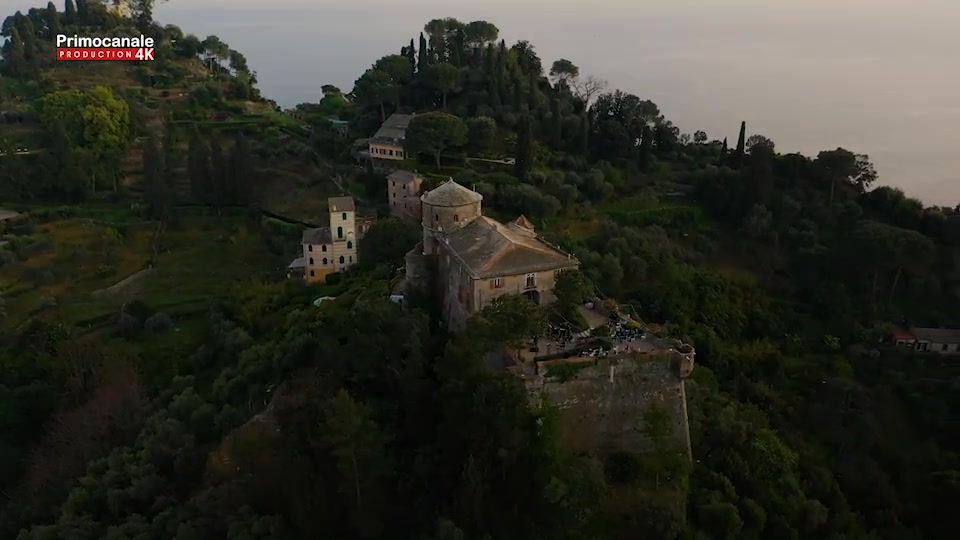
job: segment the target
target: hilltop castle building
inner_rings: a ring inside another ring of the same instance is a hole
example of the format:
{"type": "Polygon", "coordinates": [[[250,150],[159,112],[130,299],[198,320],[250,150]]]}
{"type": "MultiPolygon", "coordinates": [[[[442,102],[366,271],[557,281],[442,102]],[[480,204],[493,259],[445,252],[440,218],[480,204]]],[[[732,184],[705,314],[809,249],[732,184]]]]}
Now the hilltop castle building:
{"type": "MultiPolygon", "coordinates": [[[[406,257],[406,280],[408,292],[423,291],[436,286],[447,327],[455,331],[462,330],[467,319],[500,296],[511,294],[524,294],[538,304],[547,304],[555,300],[553,292],[556,277],[564,270],[578,268],[580,261],[539,238],[532,223],[523,215],[506,225],[483,215],[481,205],[482,195],[455,182],[451,179],[433,190],[419,196],[423,240],[406,257]]],[[[393,189],[392,180],[388,180],[388,191],[393,189]]]]}
{"type": "Polygon", "coordinates": [[[373,222],[370,218],[357,218],[353,197],[346,196],[328,198],[329,226],[310,229],[303,232],[301,241],[303,256],[293,261],[288,268],[290,274],[301,273],[307,283],[324,282],[329,274],[346,271],[358,263],[358,243],[373,222]]]}

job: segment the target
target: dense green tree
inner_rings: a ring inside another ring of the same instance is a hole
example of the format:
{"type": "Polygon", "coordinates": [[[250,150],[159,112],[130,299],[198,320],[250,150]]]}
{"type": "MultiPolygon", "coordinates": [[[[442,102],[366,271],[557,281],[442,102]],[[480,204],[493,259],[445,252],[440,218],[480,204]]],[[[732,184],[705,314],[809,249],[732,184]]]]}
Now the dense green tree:
{"type": "Polygon", "coordinates": [[[461,146],[467,141],[467,127],[459,117],[441,112],[432,112],[414,116],[406,133],[406,141],[412,151],[417,152],[430,152],[434,157],[437,168],[441,166],[441,155],[444,150],[461,146]]]}
{"type": "Polygon", "coordinates": [[[442,105],[443,109],[447,109],[447,98],[450,93],[455,91],[459,88],[460,82],[460,74],[458,69],[450,63],[439,63],[429,66],[427,73],[427,78],[432,88],[442,96],[442,105]]]}
{"type": "Polygon", "coordinates": [[[403,265],[405,255],[420,239],[421,230],[416,224],[409,221],[396,218],[389,218],[377,221],[370,229],[359,244],[358,253],[360,265],[364,268],[375,268],[380,265],[385,264],[395,268],[403,265]]]}
{"type": "Polygon", "coordinates": [[[549,96],[550,111],[549,136],[551,143],[558,148],[562,145],[563,137],[562,128],[563,120],[560,108],[560,102],[558,96],[552,91],[549,96]]]}
{"type": "Polygon", "coordinates": [[[386,116],[385,105],[393,100],[396,100],[397,87],[390,75],[383,71],[376,69],[369,69],[354,84],[353,94],[360,103],[365,106],[374,106],[378,107],[380,112],[381,122],[386,121],[386,116]]]}
{"type": "Polygon", "coordinates": [[[499,35],[499,29],[494,25],[486,21],[473,21],[463,27],[464,41],[466,45],[472,48],[479,48],[496,41],[499,35]]]}
{"type": "Polygon", "coordinates": [[[859,155],[839,147],[837,150],[819,152],[815,162],[829,183],[829,199],[831,203],[834,199],[838,182],[842,183],[846,187],[851,187],[860,192],[866,191],[877,179],[877,173],[866,155],[859,155]]]}
{"type": "Polygon", "coordinates": [[[49,39],[55,39],[55,36],[61,33],[60,16],[54,3],[52,1],[47,4],[45,12],[45,16],[47,28],[47,35],[49,39]]]}
{"type": "Polygon", "coordinates": [[[553,62],[549,74],[550,78],[554,81],[558,88],[565,88],[570,80],[579,77],[579,68],[570,61],[565,59],[560,59],[553,62]]]}
{"type": "Polygon", "coordinates": [[[654,134],[650,126],[644,126],[641,138],[639,153],[639,164],[641,171],[646,172],[650,171],[652,160],[652,153],[654,134]]]}
{"type": "Polygon", "coordinates": [[[20,36],[19,32],[16,28],[12,28],[8,41],[4,48],[4,66],[7,73],[14,77],[21,77],[25,75],[27,71],[27,64],[24,43],[20,36]]]}
{"type": "Polygon", "coordinates": [[[494,145],[497,134],[497,127],[496,123],[492,118],[486,117],[476,117],[467,119],[466,123],[468,134],[468,142],[471,150],[478,153],[482,153],[488,150],[494,145]]]}
{"type": "Polygon", "coordinates": [[[539,88],[540,74],[534,71],[529,71],[528,81],[527,104],[531,114],[539,108],[540,100],[540,92],[539,88]]]}
{"type": "Polygon", "coordinates": [[[76,7],[73,0],[65,0],[64,15],[64,21],[67,26],[73,26],[77,24],[78,20],[77,8],[76,7]]]}
{"type": "Polygon", "coordinates": [[[535,154],[531,117],[527,114],[523,114],[518,123],[517,139],[515,153],[514,176],[521,180],[525,180],[532,168],[535,154]]]}

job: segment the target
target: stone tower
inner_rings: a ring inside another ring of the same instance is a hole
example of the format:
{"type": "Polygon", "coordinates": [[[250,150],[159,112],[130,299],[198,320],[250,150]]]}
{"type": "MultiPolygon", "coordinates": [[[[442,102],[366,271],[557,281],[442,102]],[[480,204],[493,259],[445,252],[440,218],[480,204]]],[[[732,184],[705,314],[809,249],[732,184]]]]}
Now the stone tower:
{"type": "Polygon", "coordinates": [[[330,231],[332,246],[334,267],[336,272],[341,272],[350,268],[358,262],[357,253],[356,212],[353,197],[332,197],[328,199],[330,223],[330,231]]]}
{"type": "Polygon", "coordinates": [[[421,196],[421,218],[423,233],[423,255],[436,255],[437,244],[443,236],[468,224],[481,215],[481,207],[482,195],[462,186],[451,179],[421,196]]]}

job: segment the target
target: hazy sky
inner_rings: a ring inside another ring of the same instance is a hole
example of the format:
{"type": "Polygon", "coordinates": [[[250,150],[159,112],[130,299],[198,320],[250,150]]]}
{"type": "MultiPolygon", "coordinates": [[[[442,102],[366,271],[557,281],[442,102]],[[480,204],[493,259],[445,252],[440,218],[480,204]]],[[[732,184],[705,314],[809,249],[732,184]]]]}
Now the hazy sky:
{"type": "MultiPolygon", "coordinates": [[[[546,65],[560,57],[571,59],[585,73],[605,78],[614,86],[655,102],[683,131],[705,130],[711,137],[735,139],[741,119],[747,121],[748,133],[762,133],[775,141],[779,150],[811,154],[840,146],[870,155],[884,183],[900,187],[928,203],[957,205],[960,198],[960,68],[960,0],[404,0],[173,0],[157,9],[156,18],[202,36],[214,33],[247,57],[265,95],[285,106],[319,98],[321,84],[333,83],[348,91],[356,77],[380,56],[396,52],[432,18],[452,16],[465,21],[483,19],[495,23],[509,44],[521,38],[531,41],[546,65]]],[[[6,12],[46,3],[27,0],[0,0],[0,8],[6,12]]]]}

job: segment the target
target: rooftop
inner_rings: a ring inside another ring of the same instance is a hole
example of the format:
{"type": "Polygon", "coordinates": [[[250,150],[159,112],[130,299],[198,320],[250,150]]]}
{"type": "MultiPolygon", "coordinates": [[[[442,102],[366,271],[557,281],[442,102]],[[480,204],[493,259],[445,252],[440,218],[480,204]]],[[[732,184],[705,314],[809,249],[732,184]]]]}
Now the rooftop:
{"type": "Polygon", "coordinates": [[[413,182],[418,179],[418,178],[422,180],[422,177],[417,173],[409,171],[403,170],[398,169],[389,174],[387,178],[391,181],[403,183],[409,183],[413,182]]]}
{"type": "Polygon", "coordinates": [[[322,244],[330,244],[332,240],[331,233],[329,227],[322,227],[314,229],[309,229],[302,232],[302,244],[311,244],[315,245],[322,244]]]}
{"type": "Polygon", "coordinates": [[[469,224],[449,235],[446,240],[446,244],[458,257],[472,276],[478,279],[574,267],[579,264],[577,259],[558,250],[534,236],[528,237],[512,231],[507,227],[486,216],[480,216],[469,224]]]}
{"type": "Polygon", "coordinates": [[[355,212],[355,206],[353,197],[349,196],[344,196],[340,197],[329,197],[328,202],[330,212],[355,212]]]}
{"type": "Polygon", "coordinates": [[[302,269],[306,267],[306,262],[304,257],[298,257],[291,262],[288,266],[288,269],[302,269]]]}
{"type": "Polygon", "coordinates": [[[413,115],[393,114],[387,118],[372,138],[375,140],[382,140],[399,141],[405,139],[405,134],[413,115]]]}
{"type": "Polygon", "coordinates": [[[919,341],[924,341],[932,343],[947,344],[960,344],[960,330],[956,329],[934,328],[923,328],[911,327],[909,332],[919,341]]]}
{"type": "Polygon", "coordinates": [[[423,195],[420,199],[425,203],[433,206],[446,207],[450,207],[465,206],[478,203],[483,199],[482,195],[461,185],[451,179],[423,195]]]}

